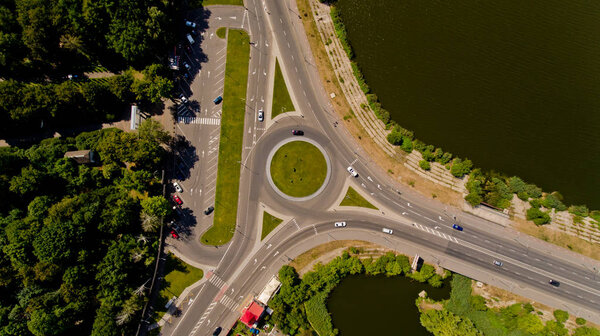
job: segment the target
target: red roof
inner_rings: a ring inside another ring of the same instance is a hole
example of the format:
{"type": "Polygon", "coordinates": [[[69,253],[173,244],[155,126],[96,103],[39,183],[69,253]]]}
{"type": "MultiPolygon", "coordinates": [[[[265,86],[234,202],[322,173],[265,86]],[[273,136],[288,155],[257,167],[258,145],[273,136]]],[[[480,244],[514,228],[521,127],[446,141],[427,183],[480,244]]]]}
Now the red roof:
{"type": "Polygon", "coordinates": [[[255,324],[262,314],[264,310],[264,308],[255,302],[253,301],[251,304],[245,311],[240,319],[243,323],[250,327],[255,324]]]}

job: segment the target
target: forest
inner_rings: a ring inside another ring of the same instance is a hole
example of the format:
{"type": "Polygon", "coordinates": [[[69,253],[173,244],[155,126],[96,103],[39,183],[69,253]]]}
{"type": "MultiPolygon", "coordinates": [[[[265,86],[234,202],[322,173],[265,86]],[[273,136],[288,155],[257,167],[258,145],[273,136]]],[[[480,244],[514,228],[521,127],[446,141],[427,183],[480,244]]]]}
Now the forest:
{"type": "Polygon", "coordinates": [[[158,244],[158,230],[162,217],[169,214],[171,206],[162,195],[160,168],[167,155],[165,144],[171,139],[156,121],[146,120],[140,126],[138,131],[127,133],[114,128],[82,133],[72,138],[53,138],[44,140],[27,148],[0,147],[0,335],[134,335],[153,271],[158,244]],[[63,155],[70,150],[92,150],[97,158],[95,164],[79,164],[63,155]]]}

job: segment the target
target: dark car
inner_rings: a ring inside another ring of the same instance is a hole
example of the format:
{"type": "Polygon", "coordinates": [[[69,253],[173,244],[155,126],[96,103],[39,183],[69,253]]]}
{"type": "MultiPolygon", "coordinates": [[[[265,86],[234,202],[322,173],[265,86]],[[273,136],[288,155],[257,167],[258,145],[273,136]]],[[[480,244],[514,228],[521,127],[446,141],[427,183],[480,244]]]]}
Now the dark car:
{"type": "Polygon", "coordinates": [[[217,96],[219,97],[215,98],[213,102],[215,103],[213,104],[220,104],[218,103],[222,102],[223,99],[222,96],[217,96]]]}
{"type": "Polygon", "coordinates": [[[217,336],[221,333],[222,329],[221,327],[217,327],[213,333],[213,336],[217,336]]]}
{"type": "Polygon", "coordinates": [[[300,136],[304,135],[304,132],[301,130],[292,130],[292,134],[295,135],[300,136]]]}
{"type": "Polygon", "coordinates": [[[551,279],[550,281],[549,279],[549,284],[555,287],[559,287],[560,286],[560,282],[551,279]]]}
{"type": "Polygon", "coordinates": [[[210,214],[214,211],[214,207],[212,206],[211,206],[207,208],[204,212],[205,215],[209,215],[210,214]]]}
{"type": "Polygon", "coordinates": [[[453,223],[452,228],[457,230],[459,231],[463,231],[463,227],[460,226],[456,224],[454,224],[453,223]]]}
{"type": "Polygon", "coordinates": [[[179,205],[181,205],[183,203],[180,197],[176,195],[172,195],[174,196],[172,197],[174,202],[179,205]]]}

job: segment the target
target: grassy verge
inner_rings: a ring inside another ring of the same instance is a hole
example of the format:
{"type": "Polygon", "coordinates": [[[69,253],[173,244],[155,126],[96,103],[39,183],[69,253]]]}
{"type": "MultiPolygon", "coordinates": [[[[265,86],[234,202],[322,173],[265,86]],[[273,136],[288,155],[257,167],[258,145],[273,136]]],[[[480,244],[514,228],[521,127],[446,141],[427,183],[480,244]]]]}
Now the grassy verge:
{"type": "Polygon", "coordinates": [[[279,190],[288,195],[295,197],[302,197],[310,195],[317,191],[324,182],[327,172],[327,167],[325,158],[319,149],[310,143],[303,141],[293,141],[282,146],[275,154],[272,159],[270,168],[273,181],[279,190]]]}
{"type": "Polygon", "coordinates": [[[262,229],[261,240],[263,239],[274,229],[282,222],[282,219],[276,217],[266,212],[264,212],[263,217],[263,222],[262,229]]]}
{"type": "Polygon", "coordinates": [[[274,118],[279,114],[295,110],[293,103],[290,97],[289,92],[285,83],[282,72],[278,63],[278,60],[276,60],[276,65],[274,83],[273,101],[272,112],[272,118],[274,118]]]}
{"type": "Polygon", "coordinates": [[[305,306],[307,318],[313,329],[321,336],[335,335],[331,318],[326,306],[326,300],[329,292],[320,292],[312,297],[312,298],[305,302],[305,306]]]}
{"type": "Polygon", "coordinates": [[[202,1],[198,1],[196,2],[200,2],[202,6],[217,5],[234,5],[243,6],[243,0],[204,0],[202,1]]]}
{"type": "Polygon", "coordinates": [[[344,198],[340,204],[340,206],[352,206],[363,207],[377,210],[379,209],[369,202],[359,194],[356,190],[351,187],[349,187],[347,192],[344,198]]]}
{"type": "Polygon", "coordinates": [[[245,31],[230,29],[228,35],[227,54],[221,123],[221,135],[218,158],[218,170],[216,192],[214,221],[212,226],[201,238],[201,242],[208,245],[221,245],[226,243],[232,238],[236,223],[237,213],[242,145],[249,60],[249,36],[245,31]]]}
{"type": "Polygon", "coordinates": [[[225,27],[221,27],[217,29],[216,34],[219,38],[225,39],[226,37],[227,28],[225,27]]]}
{"type": "Polygon", "coordinates": [[[160,319],[166,311],[165,304],[174,296],[178,296],[182,293],[184,289],[203,278],[203,270],[196,268],[185,263],[173,255],[168,253],[166,262],[164,279],[162,281],[161,288],[158,299],[155,306],[155,311],[157,314],[157,319],[160,319]]]}

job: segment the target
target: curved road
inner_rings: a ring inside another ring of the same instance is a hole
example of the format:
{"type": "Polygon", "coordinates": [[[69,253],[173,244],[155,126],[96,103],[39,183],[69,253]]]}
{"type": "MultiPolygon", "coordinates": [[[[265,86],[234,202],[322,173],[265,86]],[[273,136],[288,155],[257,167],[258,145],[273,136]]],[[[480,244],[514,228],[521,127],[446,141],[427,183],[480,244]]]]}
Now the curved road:
{"type": "MultiPolygon", "coordinates": [[[[256,42],[251,51],[251,69],[265,65],[260,60],[256,66],[258,55],[271,63],[273,55],[277,56],[286,76],[289,90],[302,117],[279,117],[277,123],[271,122],[266,131],[245,134],[243,156],[237,228],[234,238],[226,247],[217,250],[192,242],[188,248],[181,247],[180,251],[189,259],[203,263],[208,252],[213,255],[207,265],[219,258],[215,268],[207,272],[207,280],[182,307],[183,313],[162,328],[162,335],[210,335],[218,325],[228,329],[239,316],[240,305],[259,291],[279,268],[307,249],[331,240],[356,239],[370,241],[408,254],[419,253],[429,262],[531,298],[598,323],[600,319],[600,276],[597,262],[555,247],[455,209],[449,209],[441,203],[423,197],[396,183],[374,164],[344,128],[332,126],[337,116],[330,106],[315,68],[295,6],[287,1],[269,1],[246,0],[251,40],[256,42]],[[306,201],[290,201],[283,198],[270,187],[265,172],[267,156],[274,145],[290,137],[292,128],[305,130],[305,136],[317,142],[327,151],[332,163],[331,177],[325,190],[314,198],[306,201]],[[373,198],[380,211],[360,211],[332,208],[348,183],[373,198]],[[259,234],[260,225],[257,221],[263,204],[274,210],[291,218],[283,223],[261,243],[259,234]],[[359,178],[352,178],[344,169],[351,164],[359,173],[359,178]],[[347,220],[348,228],[333,228],[333,221],[347,220]],[[456,220],[465,228],[461,233],[450,228],[456,220]],[[548,284],[549,278],[561,281],[560,287],[556,288],[548,284]],[[382,227],[394,229],[393,236],[382,233],[382,227]],[[502,260],[504,267],[493,266],[492,260],[502,260]]],[[[265,79],[261,81],[249,74],[248,102],[261,90],[273,89],[265,79]]],[[[256,126],[255,107],[247,106],[246,128],[256,126]]]]}

